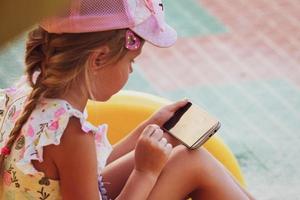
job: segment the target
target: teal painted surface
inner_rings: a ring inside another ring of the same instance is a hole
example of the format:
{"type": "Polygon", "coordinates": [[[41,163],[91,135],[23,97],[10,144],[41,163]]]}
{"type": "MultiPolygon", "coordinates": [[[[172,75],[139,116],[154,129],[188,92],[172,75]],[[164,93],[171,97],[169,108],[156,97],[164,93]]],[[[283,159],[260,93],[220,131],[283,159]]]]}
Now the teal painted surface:
{"type": "Polygon", "coordinates": [[[250,81],[233,85],[224,85],[202,87],[188,88],[170,93],[167,93],[166,97],[175,100],[184,97],[188,97],[195,102],[200,105],[219,118],[223,126],[218,133],[229,145],[238,159],[244,173],[248,182],[257,184],[256,186],[252,185],[252,187],[256,187],[257,193],[263,194],[264,191],[259,191],[259,185],[263,186],[271,182],[275,181],[273,187],[280,187],[286,190],[288,194],[295,194],[289,189],[291,184],[297,184],[299,181],[299,174],[300,158],[299,156],[300,148],[299,144],[300,138],[299,132],[300,128],[300,89],[296,87],[289,82],[284,80],[262,80],[260,81],[250,81]]]}
{"type": "Polygon", "coordinates": [[[208,35],[223,33],[227,31],[227,29],[222,23],[199,4],[199,1],[193,0],[183,0],[179,1],[169,0],[165,0],[166,14],[166,18],[168,23],[177,30],[180,37],[186,37],[208,35]]]}
{"type": "Polygon", "coordinates": [[[0,88],[2,88],[6,87],[10,85],[18,79],[23,73],[24,54],[25,48],[24,36],[21,36],[18,40],[8,43],[4,48],[0,50],[0,88]]]}
{"type": "Polygon", "coordinates": [[[149,82],[145,79],[143,75],[138,68],[137,64],[136,66],[135,64],[133,68],[133,73],[131,74],[130,75],[129,79],[127,83],[124,88],[124,89],[129,90],[133,90],[137,91],[150,93],[153,94],[157,94],[155,90],[149,82]]]}

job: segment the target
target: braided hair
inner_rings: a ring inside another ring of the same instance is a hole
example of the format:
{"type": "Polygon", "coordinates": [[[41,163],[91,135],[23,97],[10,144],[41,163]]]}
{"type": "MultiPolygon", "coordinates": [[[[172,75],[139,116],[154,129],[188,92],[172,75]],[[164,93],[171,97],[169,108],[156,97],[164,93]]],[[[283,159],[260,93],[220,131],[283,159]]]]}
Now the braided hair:
{"type": "MultiPolygon", "coordinates": [[[[17,120],[10,134],[7,142],[5,148],[8,152],[12,149],[14,143],[20,134],[22,128],[42,98],[54,98],[59,97],[67,91],[75,83],[82,77],[86,77],[86,69],[85,65],[91,53],[102,45],[108,45],[110,52],[105,60],[105,64],[116,62],[122,58],[128,51],[125,47],[125,29],[86,33],[67,33],[61,34],[49,33],[40,27],[38,27],[30,32],[29,32],[26,44],[25,60],[26,68],[25,72],[27,76],[28,82],[32,89],[26,100],[24,107],[21,114],[17,120]],[[37,79],[35,76],[37,72],[39,73],[37,79]]],[[[0,186],[2,185],[2,181],[4,168],[4,162],[7,155],[0,154],[0,186]]]]}

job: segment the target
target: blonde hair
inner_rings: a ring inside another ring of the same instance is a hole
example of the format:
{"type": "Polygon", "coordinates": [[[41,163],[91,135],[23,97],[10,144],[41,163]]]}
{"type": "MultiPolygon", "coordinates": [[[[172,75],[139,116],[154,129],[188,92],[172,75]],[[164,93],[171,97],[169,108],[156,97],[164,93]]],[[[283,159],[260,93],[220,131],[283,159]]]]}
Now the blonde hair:
{"type": "MultiPolygon", "coordinates": [[[[83,75],[86,74],[86,67],[84,67],[91,53],[102,45],[108,45],[110,51],[104,60],[106,64],[116,62],[126,55],[128,50],[125,47],[125,29],[105,31],[103,32],[81,33],[71,33],[59,34],[49,33],[40,27],[38,27],[29,33],[26,45],[26,50],[25,59],[26,69],[25,71],[32,90],[28,97],[21,115],[16,122],[14,127],[9,136],[9,139],[6,145],[10,150],[19,135],[22,127],[29,117],[42,97],[49,98],[53,98],[61,96],[66,91],[83,75]],[[40,72],[35,82],[33,77],[36,72],[40,72]]],[[[1,181],[0,185],[2,185],[2,176],[5,156],[0,154],[0,169],[1,181]]]]}

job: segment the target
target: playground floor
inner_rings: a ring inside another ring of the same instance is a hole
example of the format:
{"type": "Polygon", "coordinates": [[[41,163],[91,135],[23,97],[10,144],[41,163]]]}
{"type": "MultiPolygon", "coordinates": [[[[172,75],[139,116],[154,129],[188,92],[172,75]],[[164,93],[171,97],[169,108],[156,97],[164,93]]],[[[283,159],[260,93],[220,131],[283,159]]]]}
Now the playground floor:
{"type": "MultiPolygon", "coordinates": [[[[179,39],[175,46],[169,49],[158,49],[150,45],[145,46],[143,56],[136,62],[133,73],[126,87],[128,89],[152,93],[175,101],[182,98],[187,97],[205,108],[220,119],[222,126],[218,133],[230,147],[238,159],[246,179],[249,191],[260,200],[293,200],[300,199],[300,137],[300,9],[300,1],[293,0],[164,0],[168,22],[173,25],[179,34],[179,39]]],[[[15,78],[22,74],[24,37],[16,41],[0,52],[0,87],[5,87],[15,78]]]]}

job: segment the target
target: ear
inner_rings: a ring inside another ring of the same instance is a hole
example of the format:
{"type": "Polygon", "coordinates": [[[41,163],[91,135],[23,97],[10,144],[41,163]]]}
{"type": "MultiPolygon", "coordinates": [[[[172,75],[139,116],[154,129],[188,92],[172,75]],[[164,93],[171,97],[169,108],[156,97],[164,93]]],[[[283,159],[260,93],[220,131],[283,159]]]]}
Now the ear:
{"type": "Polygon", "coordinates": [[[109,54],[110,50],[108,46],[107,45],[103,45],[91,53],[88,59],[88,63],[91,70],[96,70],[100,68],[106,61],[107,55],[109,54]]]}

